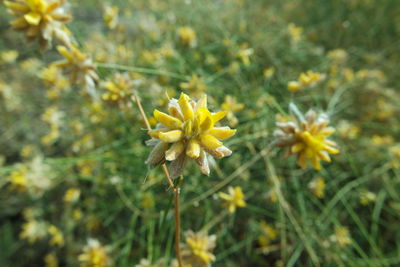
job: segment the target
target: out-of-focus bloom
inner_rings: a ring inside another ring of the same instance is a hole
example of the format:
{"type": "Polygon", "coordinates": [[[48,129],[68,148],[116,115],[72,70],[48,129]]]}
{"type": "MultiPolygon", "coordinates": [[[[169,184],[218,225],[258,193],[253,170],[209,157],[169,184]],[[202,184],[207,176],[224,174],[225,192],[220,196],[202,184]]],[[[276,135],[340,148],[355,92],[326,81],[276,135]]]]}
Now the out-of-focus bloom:
{"type": "Polygon", "coordinates": [[[195,31],[190,27],[185,26],[187,27],[182,27],[178,28],[178,35],[180,43],[185,46],[190,47],[195,47],[197,44],[197,40],[195,31]]]}
{"type": "Polygon", "coordinates": [[[288,30],[289,35],[293,44],[297,44],[301,39],[302,38],[303,28],[295,25],[294,23],[289,23],[287,28],[288,30]]]}
{"type": "Polygon", "coordinates": [[[360,128],[357,126],[347,121],[342,120],[342,121],[339,122],[337,127],[338,129],[338,134],[339,134],[341,138],[346,139],[354,140],[355,139],[359,136],[360,132],[360,128]]]}
{"type": "Polygon", "coordinates": [[[39,197],[46,191],[50,189],[52,185],[52,181],[55,177],[54,173],[49,165],[44,163],[42,158],[40,156],[36,156],[27,166],[21,166],[18,170],[11,173],[9,180],[13,189],[23,192],[26,191],[32,196],[39,197]]]}
{"type": "Polygon", "coordinates": [[[99,241],[95,239],[89,239],[87,244],[83,249],[82,255],[81,253],[78,258],[81,263],[81,267],[103,267],[107,266],[110,262],[110,259],[108,253],[109,248],[101,245],[99,241]]]}
{"type": "Polygon", "coordinates": [[[191,78],[188,82],[184,82],[180,83],[180,87],[184,90],[196,96],[200,96],[201,95],[208,89],[207,85],[204,84],[204,79],[195,74],[193,74],[191,78]]]}
{"type": "Polygon", "coordinates": [[[63,247],[64,245],[64,238],[63,234],[60,229],[53,225],[49,225],[48,228],[48,233],[50,234],[51,238],[49,242],[50,245],[56,245],[60,247],[63,247]]]}
{"type": "Polygon", "coordinates": [[[314,169],[319,170],[321,167],[320,160],[330,162],[331,160],[329,154],[339,154],[336,143],[328,139],[326,139],[336,131],[333,127],[327,127],[329,123],[329,120],[326,114],[318,114],[312,110],[308,111],[304,117],[296,106],[292,102],[289,107],[290,110],[296,119],[295,121],[283,122],[277,122],[276,124],[278,129],[274,131],[275,141],[275,145],[279,147],[288,147],[288,155],[297,154],[297,162],[300,167],[304,169],[307,167],[307,163],[310,159],[314,169]]]}
{"type": "Polygon", "coordinates": [[[327,57],[333,61],[333,63],[340,65],[345,63],[347,61],[348,57],[348,53],[343,49],[335,49],[328,52],[327,57]]]}
{"type": "Polygon", "coordinates": [[[250,49],[247,44],[243,44],[245,45],[242,45],[236,55],[236,57],[240,59],[245,66],[248,66],[250,63],[250,56],[253,55],[254,51],[251,47],[250,49]]]}
{"type": "Polygon", "coordinates": [[[77,188],[69,188],[66,192],[63,199],[65,201],[63,202],[71,203],[75,202],[79,199],[80,195],[80,190],[77,188]]]}
{"type": "Polygon", "coordinates": [[[11,22],[11,24],[15,30],[22,31],[24,32],[29,42],[38,40],[41,49],[44,50],[49,42],[50,44],[53,37],[55,37],[66,45],[70,44],[70,39],[65,28],[64,23],[69,21],[71,17],[66,11],[67,2],[64,0],[15,0],[13,1],[4,1],[5,5],[9,8],[9,12],[17,18],[11,22]]]}
{"type": "Polygon", "coordinates": [[[364,191],[361,191],[359,197],[359,201],[361,204],[365,206],[371,203],[375,202],[377,197],[375,193],[366,190],[362,190],[364,191]]]}
{"type": "Polygon", "coordinates": [[[165,160],[171,161],[169,168],[171,177],[178,177],[183,171],[188,158],[195,159],[198,166],[204,174],[209,175],[210,170],[207,157],[207,153],[217,158],[221,158],[231,155],[232,151],[225,147],[221,141],[234,135],[236,131],[227,127],[218,127],[214,126],[227,114],[224,110],[216,113],[211,113],[207,107],[207,97],[205,94],[197,103],[192,101],[188,95],[181,93],[179,100],[172,98],[168,106],[169,114],[161,112],[156,109],[153,114],[155,119],[159,122],[156,129],[149,131],[149,135],[153,138],[146,143],[154,148],[147,159],[146,163],[153,167],[165,162],[165,160]]]}
{"type": "Polygon", "coordinates": [[[325,181],[324,179],[319,177],[320,178],[313,179],[308,185],[308,186],[312,193],[314,195],[318,198],[324,198],[325,184],[326,186],[325,181]]]}
{"type": "Polygon", "coordinates": [[[104,7],[103,19],[106,25],[109,29],[115,29],[118,24],[119,16],[119,8],[116,6],[110,6],[108,5],[104,7]]]}
{"type": "Polygon", "coordinates": [[[394,141],[392,137],[393,136],[387,136],[373,135],[371,139],[371,144],[378,147],[381,147],[393,145],[394,141]]]}
{"type": "Polygon", "coordinates": [[[228,95],[225,97],[225,101],[222,105],[221,103],[221,108],[226,112],[226,116],[228,120],[230,125],[233,127],[237,125],[238,124],[238,120],[234,114],[234,113],[243,109],[244,108],[244,104],[240,103],[237,102],[237,98],[229,95],[228,95]]]}
{"type": "Polygon", "coordinates": [[[392,158],[391,164],[393,167],[394,168],[400,168],[400,144],[393,145],[395,146],[390,147],[389,152],[392,158]]]}
{"type": "Polygon", "coordinates": [[[127,73],[119,73],[117,72],[109,79],[101,84],[102,88],[106,89],[104,94],[103,92],[102,99],[105,101],[112,103],[118,103],[125,106],[129,105],[131,102],[131,97],[133,94],[133,90],[140,84],[140,80],[135,80],[127,73]]]}
{"type": "Polygon", "coordinates": [[[275,240],[277,237],[277,230],[271,225],[264,221],[261,221],[259,227],[261,231],[261,233],[259,237],[258,236],[258,241],[259,245],[263,248],[267,248],[271,242],[275,240]]]}
{"type": "Polygon", "coordinates": [[[227,206],[230,213],[234,213],[235,212],[237,207],[244,207],[246,206],[246,202],[244,200],[244,195],[242,191],[241,187],[237,186],[235,188],[231,187],[228,188],[228,193],[220,192],[218,195],[221,199],[225,201],[224,206],[227,206]]]}
{"type": "Polygon", "coordinates": [[[142,207],[147,209],[153,207],[155,203],[154,197],[152,193],[148,192],[145,192],[143,195],[142,199],[140,203],[140,204],[142,207]]]}
{"type": "Polygon", "coordinates": [[[216,235],[207,236],[207,233],[201,232],[195,233],[190,230],[185,233],[185,244],[183,245],[182,252],[183,261],[187,264],[191,264],[193,266],[211,266],[212,261],[215,261],[215,257],[212,252],[216,245],[216,235]]]}
{"type": "Polygon", "coordinates": [[[60,266],[58,264],[58,260],[57,255],[53,252],[48,254],[44,257],[45,267],[56,267],[60,266]]]}
{"type": "Polygon", "coordinates": [[[275,72],[275,68],[274,67],[270,67],[266,69],[263,72],[263,74],[265,79],[269,79],[273,76],[275,72]]]}
{"type": "Polygon", "coordinates": [[[75,46],[71,45],[70,48],[63,46],[57,46],[57,49],[64,58],[64,60],[53,63],[58,67],[64,69],[67,74],[70,75],[70,80],[72,84],[78,83],[84,86],[92,96],[95,95],[94,88],[95,90],[95,83],[99,78],[96,72],[96,66],[94,65],[90,56],[82,52],[75,46]]]}
{"type": "Polygon", "coordinates": [[[335,233],[332,235],[330,237],[331,242],[338,244],[340,248],[341,247],[343,248],[345,247],[351,243],[351,239],[348,228],[346,227],[338,226],[340,227],[335,227],[335,233]]]}
{"type": "Polygon", "coordinates": [[[59,68],[54,65],[49,65],[49,66],[42,69],[39,75],[39,77],[43,80],[46,85],[61,89],[64,89],[69,86],[69,82],[68,81],[62,74],[62,73],[59,68]]]}
{"type": "MultiPolygon", "coordinates": [[[[134,267],[164,267],[168,266],[163,258],[160,259],[156,261],[157,262],[151,263],[149,260],[145,259],[141,259],[140,262],[134,267]]],[[[174,265],[174,262],[169,265],[170,267],[174,267],[178,265],[174,265]]]]}
{"type": "Polygon", "coordinates": [[[297,81],[290,81],[288,84],[288,90],[294,92],[298,91],[307,87],[311,87],[315,85],[319,82],[323,80],[326,76],[318,72],[314,72],[310,70],[304,73],[301,73],[297,81]]]}
{"type": "Polygon", "coordinates": [[[10,50],[2,52],[1,51],[0,58],[2,62],[6,63],[10,64],[15,62],[19,55],[18,51],[14,50],[10,50]]]}
{"type": "Polygon", "coordinates": [[[48,224],[44,221],[32,220],[28,220],[27,222],[22,225],[22,230],[19,236],[20,236],[21,239],[27,239],[30,244],[43,239],[47,236],[47,232],[48,224]]]}

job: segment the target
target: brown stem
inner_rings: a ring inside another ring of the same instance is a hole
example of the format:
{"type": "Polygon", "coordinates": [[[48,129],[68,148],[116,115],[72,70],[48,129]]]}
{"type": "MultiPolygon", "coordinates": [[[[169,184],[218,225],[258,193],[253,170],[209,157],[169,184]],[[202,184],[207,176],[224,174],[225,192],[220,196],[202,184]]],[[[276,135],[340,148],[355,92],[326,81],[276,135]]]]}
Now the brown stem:
{"type": "MultiPolygon", "coordinates": [[[[162,164],[162,168],[165,175],[169,184],[170,188],[173,188],[174,193],[175,205],[175,244],[176,256],[178,261],[179,267],[183,267],[182,259],[180,251],[180,207],[179,202],[180,190],[179,186],[174,185],[169,173],[168,169],[165,164],[166,163],[162,164]]],[[[137,95],[135,91],[132,98],[136,103],[138,107],[140,113],[146,125],[147,130],[149,131],[151,130],[151,126],[145,113],[141,104],[140,98],[137,95]]]]}

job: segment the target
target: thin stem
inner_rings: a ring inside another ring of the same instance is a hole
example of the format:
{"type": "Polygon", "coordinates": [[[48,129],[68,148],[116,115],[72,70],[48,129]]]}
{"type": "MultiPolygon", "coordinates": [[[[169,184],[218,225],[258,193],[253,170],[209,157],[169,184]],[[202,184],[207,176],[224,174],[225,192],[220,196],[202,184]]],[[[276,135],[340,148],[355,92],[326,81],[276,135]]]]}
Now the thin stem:
{"type": "Polygon", "coordinates": [[[95,65],[99,68],[110,69],[133,72],[160,76],[165,76],[185,81],[189,80],[186,76],[179,74],[171,72],[154,69],[140,67],[128,66],[116,64],[99,63],[95,63],[95,65]]]}
{"type": "MultiPolygon", "coordinates": [[[[171,178],[167,167],[165,163],[162,166],[163,171],[169,184],[170,188],[173,188],[174,193],[175,205],[175,244],[176,256],[178,261],[179,267],[183,267],[182,256],[181,258],[180,247],[180,231],[181,233],[180,226],[180,200],[179,202],[180,192],[179,183],[175,186],[171,178]]],[[[147,130],[151,131],[151,126],[145,113],[141,104],[141,103],[140,99],[136,93],[137,92],[134,92],[132,98],[137,105],[140,113],[145,123],[147,130]]]]}
{"type": "Polygon", "coordinates": [[[178,262],[179,267],[183,267],[182,257],[180,251],[180,231],[181,233],[180,224],[180,207],[179,203],[180,203],[179,199],[180,195],[180,189],[181,188],[177,187],[175,189],[174,187],[175,203],[175,225],[176,229],[175,230],[175,243],[176,255],[178,262]]]}

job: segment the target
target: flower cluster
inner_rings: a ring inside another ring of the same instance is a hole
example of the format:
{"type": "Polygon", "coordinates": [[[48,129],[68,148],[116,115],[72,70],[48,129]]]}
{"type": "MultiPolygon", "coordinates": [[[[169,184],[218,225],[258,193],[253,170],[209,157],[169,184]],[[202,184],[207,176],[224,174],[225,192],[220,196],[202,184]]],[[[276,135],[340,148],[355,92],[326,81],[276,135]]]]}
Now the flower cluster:
{"type": "Polygon", "coordinates": [[[149,131],[149,135],[153,138],[146,143],[154,147],[146,162],[151,166],[156,166],[165,162],[166,160],[171,162],[169,170],[172,178],[178,177],[183,171],[188,158],[194,159],[200,169],[204,174],[209,175],[210,170],[207,155],[209,154],[216,158],[220,158],[231,155],[231,150],[224,146],[221,141],[234,135],[236,131],[227,127],[219,127],[215,125],[227,114],[223,111],[212,113],[207,109],[207,98],[205,94],[198,102],[192,101],[188,95],[181,93],[179,100],[172,98],[168,106],[169,114],[156,110],[154,112],[154,117],[158,123],[156,129],[149,131]]]}
{"type": "Polygon", "coordinates": [[[280,122],[276,123],[278,129],[274,131],[275,141],[275,145],[279,147],[287,147],[288,154],[297,154],[297,162],[300,167],[304,169],[307,167],[307,162],[310,160],[314,169],[319,170],[321,167],[320,161],[322,160],[327,162],[331,161],[329,154],[337,154],[340,152],[336,147],[336,143],[328,139],[336,130],[332,127],[327,127],[329,123],[327,115],[323,114],[318,114],[312,110],[308,111],[304,117],[294,104],[290,104],[290,110],[296,118],[296,121],[280,122]]]}
{"type": "Polygon", "coordinates": [[[322,81],[325,77],[326,76],[318,72],[308,71],[300,74],[297,81],[290,81],[288,84],[288,90],[293,91],[291,92],[296,92],[307,87],[311,87],[317,84],[318,82],[322,81]]]}
{"type": "Polygon", "coordinates": [[[228,193],[221,192],[218,194],[221,199],[225,201],[224,206],[227,206],[230,213],[234,213],[235,212],[237,207],[244,207],[246,206],[246,202],[244,200],[244,195],[242,191],[242,188],[238,186],[234,187],[236,188],[230,187],[228,189],[228,193]]]}
{"type": "Polygon", "coordinates": [[[182,255],[185,263],[190,263],[193,267],[200,266],[211,266],[212,261],[215,261],[215,257],[212,252],[216,245],[216,235],[207,236],[207,233],[201,232],[196,233],[190,230],[185,233],[185,243],[182,249],[182,255]]]}

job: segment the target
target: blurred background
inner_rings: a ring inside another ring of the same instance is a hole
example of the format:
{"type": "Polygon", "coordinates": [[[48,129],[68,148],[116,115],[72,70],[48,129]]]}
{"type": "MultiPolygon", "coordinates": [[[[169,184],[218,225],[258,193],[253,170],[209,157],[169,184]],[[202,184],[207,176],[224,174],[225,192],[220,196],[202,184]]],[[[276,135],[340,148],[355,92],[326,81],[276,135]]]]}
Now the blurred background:
{"type": "Polygon", "coordinates": [[[238,130],[235,136],[224,142],[234,152],[229,158],[213,160],[210,177],[205,176],[191,163],[184,173],[181,196],[183,243],[188,243],[188,231],[205,232],[217,240],[208,248],[216,260],[195,263],[191,266],[351,266],[400,266],[400,128],[399,119],[400,5],[398,0],[286,0],[278,1],[260,0],[180,1],[176,0],[80,1],[64,1],[62,11],[71,14],[71,19],[63,25],[62,32],[74,41],[83,55],[73,54],[73,58],[88,56],[84,66],[97,67],[96,72],[74,80],[73,71],[53,65],[66,57],[57,46],[63,44],[55,39],[41,50],[37,41],[28,43],[24,32],[15,31],[9,23],[16,18],[4,2],[0,7],[0,266],[174,266],[174,239],[173,196],[160,168],[150,170],[144,163],[152,148],[146,147],[147,131],[136,104],[131,98],[134,93],[138,94],[154,128],[156,121],[151,117],[154,109],[167,110],[168,96],[178,98],[181,91],[195,99],[206,92],[210,110],[224,110],[228,113],[222,123],[238,130]],[[281,148],[272,148],[264,153],[274,139],[275,122],[290,121],[288,105],[293,102],[304,114],[310,109],[327,114],[336,132],[331,138],[337,143],[341,153],[332,157],[332,162],[322,164],[321,170],[298,168],[295,157],[287,157],[281,148]],[[241,188],[246,205],[230,212],[219,192],[229,193],[229,186],[241,188]]]}

